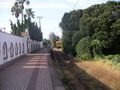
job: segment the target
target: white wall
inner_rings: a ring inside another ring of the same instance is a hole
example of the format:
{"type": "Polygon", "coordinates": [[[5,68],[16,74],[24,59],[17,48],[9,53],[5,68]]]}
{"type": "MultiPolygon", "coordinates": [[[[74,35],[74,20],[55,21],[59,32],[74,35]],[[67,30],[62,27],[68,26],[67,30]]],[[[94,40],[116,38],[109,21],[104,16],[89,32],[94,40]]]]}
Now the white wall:
{"type": "Polygon", "coordinates": [[[8,33],[0,32],[0,65],[1,65],[14,59],[22,55],[24,55],[28,53],[30,53],[35,50],[39,50],[37,49],[44,47],[42,45],[42,41],[40,42],[34,41],[29,39],[29,37],[20,37],[9,34],[8,33]],[[13,54],[13,56],[11,55],[10,50],[12,50],[13,54]],[[13,50],[11,47],[11,42],[13,45],[13,50]],[[34,47],[31,47],[31,43],[32,45],[34,47]],[[17,47],[18,45],[18,51],[17,51],[17,47]],[[23,48],[24,48],[24,52],[23,53],[23,48]],[[7,48],[7,51],[8,52],[3,52],[6,51],[7,48]],[[16,53],[17,52],[18,52],[18,54],[16,53]],[[27,44],[28,42],[28,46],[27,44]],[[24,43],[24,47],[23,46],[24,43]],[[6,48],[4,47],[8,47],[6,48]],[[16,50],[16,52],[14,51],[16,50]],[[21,50],[21,54],[20,52],[21,50]],[[6,45],[5,44],[6,42],[6,45]],[[17,43],[17,46],[16,45],[17,43]]]}

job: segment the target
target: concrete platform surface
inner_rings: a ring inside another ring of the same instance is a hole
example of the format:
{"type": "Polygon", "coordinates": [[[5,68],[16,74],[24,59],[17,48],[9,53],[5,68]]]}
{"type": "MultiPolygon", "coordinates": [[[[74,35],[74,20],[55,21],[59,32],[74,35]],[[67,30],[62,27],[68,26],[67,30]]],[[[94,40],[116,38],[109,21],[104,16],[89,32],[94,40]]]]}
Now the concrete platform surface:
{"type": "Polygon", "coordinates": [[[48,49],[41,49],[40,52],[33,54],[29,54],[25,57],[21,58],[15,62],[6,67],[5,69],[1,70],[0,71],[0,90],[65,90],[61,82],[57,76],[55,71],[55,67],[54,69],[52,61],[50,55],[50,53],[48,51],[48,49]]]}

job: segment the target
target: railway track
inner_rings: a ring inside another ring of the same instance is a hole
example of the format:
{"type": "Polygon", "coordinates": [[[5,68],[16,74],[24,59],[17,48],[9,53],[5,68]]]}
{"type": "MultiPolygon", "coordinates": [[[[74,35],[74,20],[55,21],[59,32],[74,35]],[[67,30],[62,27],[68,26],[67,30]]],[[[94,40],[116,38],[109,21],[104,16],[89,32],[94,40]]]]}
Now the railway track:
{"type": "Polygon", "coordinates": [[[91,77],[92,76],[87,75],[85,71],[80,69],[79,67],[78,69],[74,63],[66,63],[67,60],[68,62],[71,58],[65,55],[64,53],[56,51],[52,51],[52,57],[54,61],[57,66],[61,71],[63,74],[65,78],[65,82],[68,86],[70,88],[65,90],[110,90],[102,84],[91,77]],[[69,76],[70,74],[70,78],[69,76]]]}
{"type": "Polygon", "coordinates": [[[80,76],[75,73],[76,71],[73,70],[75,69],[71,69],[71,67],[65,62],[68,61],[70,58],[63,54],[63,53],[55,51],[53,51],[53,55],[54,61],[59,68],[63,74],[65,78],[65,84],[66,82],[69,88],[68,90],[89,90],[89,89],[85,87],[87,86],[84,86],[81,82],[80,78],[78,77],[80,76]],[[70,74],[73,74],[75,76],[74,80],[70,80],[66,73],[66,69],[68,69],[69,68],[72,73],[70,74]]]}
{"type": "Polygon", "coordinates": [[[64,64],[62,59],[60,57],[58,52],[54,51],[52,51],[52,57],[55,63],[61,72],[64,78],[64,81],[62,81],[64,84],[66,88],[66,84],[67,86],[66,90],[74,90],[71,85],[71,84],[68,79],[64,71],[64,64]],[[62,60],[62,62],[60,61],[62,60]]]}

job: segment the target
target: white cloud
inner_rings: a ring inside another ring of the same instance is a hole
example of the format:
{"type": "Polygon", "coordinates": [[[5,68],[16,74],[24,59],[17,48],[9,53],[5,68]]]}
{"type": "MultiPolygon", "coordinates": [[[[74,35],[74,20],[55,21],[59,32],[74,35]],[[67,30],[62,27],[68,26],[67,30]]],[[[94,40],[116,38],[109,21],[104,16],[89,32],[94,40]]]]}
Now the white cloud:
{"type": "MultiPolygon", "coordinates": [[[[30,6],[32,8],[38,9],[49,8],[55,8],[59,9],[64,8],[68,8],[69,6],[69,5],[62,3],[31,3],[30,6]]],[[[11,6],[12,6],[14,2],[1,2],[0,0],[0,8],[11,8],[11,6]]],[[[7,1],[8,0],[6,0],[6,1],[7,1]]]]}
{"type": "MultiPolygon", "coordinates": [[[[104,3],[110,0],[64,0],[68,3],[39,3],[41,2],[36,3],[32,3],[31,2],[30,7],[39,9],[48,8],[58,8],[59,9],[64,8],[68,8],[73,6],[76,5],[76,7],[81,8],[86,8],[94,4],[104,3]]],[[[14,1],[15,0],[0,0],[0,8],[9,8],[13,5],[14,1]]]]}
{"type": "Polygon", "coordinates": [[[92,5],[97,4],[104,3],[108,1],[111,1],[109,0],[66,0],[66,1],[74,6],[75,4],[75,8],[76,7],[80,9],[84,9],[92,5]]]}
{"type": "Polygon", "coordinates": [[[30,5],[30,7],[38,9],[49,8],[55,8],[59,9],[63,8],[67,8],[70,7],[66,4],[62,3],[34,3],[30,5]]]}
{"type": "Polygon", "coordinates": [[[7,8],[8,9],[9,7],[10,9],[13,4],[13,2],[0,2],[0,8],[7,8]]]}
{"type": "Polygon", "coordinates": [[[16,0],[0,0],[0,2],[14,2],[16,0]]]}
{"type": "Polygon", "coordinates": [[[96,3],[106,2],[107,1],[112,1],[110,0],[65,0],[70,3],[71,3],[75,4],[73,3],[79,2],[79,4],[82,3],[83,4],[88,2],[89,4],[89,2],[93,3],[97,2],[96,3]]]}
{"type": "Polygon", "coordinates": [[[69,3],[75,4],[77,1],[78,0],[65,0],[69,3]]]}
{"type": "Polygon", "coordinates": [[[0,0],[0,8],[8,8],[12,6],[15,0],[0,0]]]}

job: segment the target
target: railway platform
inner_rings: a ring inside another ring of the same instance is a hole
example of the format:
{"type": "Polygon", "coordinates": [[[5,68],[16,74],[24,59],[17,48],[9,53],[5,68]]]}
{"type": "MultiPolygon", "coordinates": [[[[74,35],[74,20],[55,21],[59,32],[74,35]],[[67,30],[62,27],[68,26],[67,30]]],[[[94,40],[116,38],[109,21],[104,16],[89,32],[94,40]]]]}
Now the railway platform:
{"type": "Polygon", "coordinates": [[[65,90],[63,86],[61,81],[59,79],[56,73],[54,66],[47,48],[45,48],[36,53],[32,54],[28,54],[27,56],[20,58],[13,63],[1,70],[0,71],[0,90],[65,90]]]}

